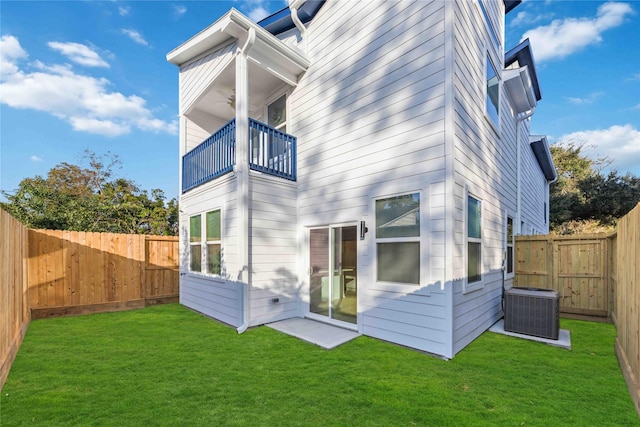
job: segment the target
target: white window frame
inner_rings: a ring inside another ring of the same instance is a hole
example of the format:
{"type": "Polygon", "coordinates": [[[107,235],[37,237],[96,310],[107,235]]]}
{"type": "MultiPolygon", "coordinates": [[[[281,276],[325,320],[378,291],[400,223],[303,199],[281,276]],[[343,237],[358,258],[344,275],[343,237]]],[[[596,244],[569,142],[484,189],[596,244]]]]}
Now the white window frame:
{"type": "Polygon", "coordinates": [[[504,259],[504,277],[507,279],[513,278],[515,275],[515,231],[515,216],[505,212],[504,235],[504,246],[505,250],[504,259]],[[509,259],[509,247],[511,247],[511,258],[512,271],[510,272],[508,271],[509,259]],[[508,229],[508,224],[510,219],[511,221],[511,242],[509,242],[508,229]]]}
{"type": "MultiPolygon", "coordinates": [[[[430,262],[426,248],[428,248],[428,239],[429,227],[426,214],[428,207],[428,202],[425,191],[421,190],[411,190],[407,191],[382,194],[371,198],[371,208],[370,212],[371,223],[366,225],[368,229],[368,236],[372,236],[372,241],[370,245],[371,263],[372,268],[371,272],[373,280],[369,288],[378,290],[395,292],[410,293],[424,287],[429,284],[430,270],[430,262]],[[396,197],[407,195],[418,194],[420,202],[419,208],[420,228],[420,235],[412,237],[395,237],[377,238],[376,233],[377,222],[376,215],[376,201],[396,197]],[[378,243],[403,243],[406,242],[415,242],[419,243],[419,263],[420,271],[418,284],[414,284],[384,281],[378,281],[378,254],[377,247],[378,243]]],[[[427,287],[419,293],[422,295],[429,296],[431,291],[427,287]]]]}
{"type": "Polygon", "coordinates": [[[223,267],[222,264],[222,209],[218,208],[218,209],[209,210],[203,214],[203,226],[202,228],[204,232],[203,241],[204,241],[203,254],[203,263],[205,274],[219,276],[222,274],[223,267]],[[208,240],[207,232],[206,228],[207,222],[206,218],[208,214],[216,211],[220,213],[220,235],[219,239],[208,240]],[[210,272],[208,267],[209,247],[210,244],[216,244],[220,245],[221,256],[220,263],[220,272],[210,272]]]}
{"type": "Polygon", "coordinates": [[[221,255],[223,253],[224,230],[223,223],[224,225],[223,211],[222,206],[210,209],[189,215],[189,236],[188,240],[189,244],[189,253],[188,270],[190,274],[214,277],[222,277],[224,270],[224,264],[221,256],[220,269],[220,273],[212,273],[208,271],[208,244],[220,244],[221,255]],[[207,233],[207,214],[217,211],[220,211],[220,239],[212,240],[208,240],[207,233]],[[200,217],[200,242],[191,242],[191,219],[198,216],[200,217]],[[191,269],[192,263],[192,246],[197,246],[200,245],[200,271],[195,271],[191,269]]]}
{"type": "Polygon", "coordinates": [[[484,113],[485,117],[495,131],[498,136],[500,136],[501,115],[501,105],[500,105],[502,90],[503,92],[502,84],[502,80],[500,72],[501,67],[496,67],[496,63],[493,59],[491,53],[487,50],[485,50],[486,53],[484,61],[484,68],[483,72],[484,78],[484,87],[483,91],[485,100],[484,105],[484,113]],[[487,70],[490,65],[493,69],[498,81],[497,83],[498,87],[497,112],[496,110],[497,117],[496,122],[488,110],[487,102],[491,102],[488,91],[488,75],[487,70]]]}
{"type": "Polygon", "coordinates": [[[501,36],[499,36],[493,24],[490,19],[489,15],[489,11],[487,10],[483,0],[477,0],[478,6],[480,9],[481,14],[485,23],[485,26],[492,44],[497,51],[501,53],[502,49],[501,36]]]}
{"type": "Polygon", "coordinates": [[[464,204],[464,276],[464,293],[468,293],[483,288],[485,276],[484,271],[484,253],[485,246],[483,242],[485,231],[484,220],[485,216],[484,211],[484,200],[476,194],[479,194],[468,189],[465,189],[464,204]],[[480,203],[480,238],[470,238],[468,229],[469,225],[469,205],[468,203],[469,197],[473,198],[480,203]],[[480,258],[479,262],[480,280],[473,282],[469,282],[469,271],[468,267],[469,263],[468,243],[480,243],[480,258]]]}

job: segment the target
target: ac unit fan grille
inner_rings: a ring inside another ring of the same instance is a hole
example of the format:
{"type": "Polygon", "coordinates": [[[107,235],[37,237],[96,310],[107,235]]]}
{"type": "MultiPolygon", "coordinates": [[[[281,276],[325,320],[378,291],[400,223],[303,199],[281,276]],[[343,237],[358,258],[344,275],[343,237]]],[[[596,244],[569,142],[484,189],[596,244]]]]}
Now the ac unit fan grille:
{"type": "Polygon", "coordinates": [[[545,289],[529,288],[521,288],[515,287],[505,292],[505,318],[504,327],[506,331],[541,337],[550,339],[557,340],[559,335],[559,300],[557,292],[545,289]]]}

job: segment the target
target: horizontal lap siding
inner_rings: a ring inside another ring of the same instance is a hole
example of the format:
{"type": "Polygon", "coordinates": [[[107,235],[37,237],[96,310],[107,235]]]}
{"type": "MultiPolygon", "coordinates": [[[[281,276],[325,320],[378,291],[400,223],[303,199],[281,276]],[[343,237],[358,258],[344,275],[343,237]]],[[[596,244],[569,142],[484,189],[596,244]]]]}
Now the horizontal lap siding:
{"type": "Polygon", "coordinates": [[[297,226],[296,201],[297,189],[294,184],[282,183],[276,178],[263,177],[252,173],[251,186],[250,221],[251,225],[250,246],[251,260],[250,325],[258,325],[300,315],[297,255],[297,226]],[[274,297],[279,302],[273,302],[274,297]]]}
{"type": "Polygon", "coordinates": [[[374,266],[369,260],[375,232],[370,206],[372,197],[423,189],[425,197],[422,218],[430,223],[429,252],[430,277],[439,283],[444,276],[445,167],[444,136],[444,3],[438,2],[375,1],[358,3],[356,8],[349,2],[327,2],[310,25],[308,33],[309,55],[314,61],[291,96],[291,131],[298,139],[298,222],[306,227],[366,220],[370,231],[364,241],[358,241],[359,251],[358,266],[360,326],[364,334],[443,355],[450,346],[450,326],[446,325],[446,298],[437,285],[404,292],[394,292],[379,283],[373,286],[374,266]]]}
{"type": "MultiPolygon", "coordinates": [[[[504,229],[504,211],[515,215],[516,185],[515,122],[506,95],[501,90],[500,109],[500,136],[494,129],[485,115],[485,58],[488,50],[493,51],[494,47],[476,2],[456,2],[454,25],[454,183],[453,310],[453,354],[458,352],[494,323],[501,315],[502,265],[504,229]],[[466,238],[465,217],[465,185],[474,196],[482,199],[482,254],[483,288],[464,294],[466,238]]],[[[499,8],[491,2],[488,10],[497,32],[501,34],[502,19],[499,8]]],[[[502,51],[496,50],[494,57],[500,58],[502,51]]],[[[494,64],[499,72],[502,65],[498,62],[494,64]]]]}
{"type": "Polygon", "coordinates": [[[198,97],[205,93],[206,89],[223,70],[236,53],[237,49],[237,43],[232,43],[216,51],[200,57],[180,67],[179,81],[180,95],[179,106],[180,114],[184,114],[186,110],[196,101],[198,97]]]}
{"type": "Polygon", "coordinates": [[[239,326],[242,322],[240,311],[242,300],[242,285],[234,281],[240,269],[238,262],[237,226],[236,179],[232,176],[226,176],[213,181],[188,192],[181,197],[180,204],[182,210],[180,236],[180,270],[183,274],[180,280],[180,302],[184,305],[216,319],[234,326],[239,326]],[[222,277],[209,277],[202,275],[189,273],[189,218],[194,215],[205,213],[217,209],[222,209],[222,231],[223,265],[222,277]]]}

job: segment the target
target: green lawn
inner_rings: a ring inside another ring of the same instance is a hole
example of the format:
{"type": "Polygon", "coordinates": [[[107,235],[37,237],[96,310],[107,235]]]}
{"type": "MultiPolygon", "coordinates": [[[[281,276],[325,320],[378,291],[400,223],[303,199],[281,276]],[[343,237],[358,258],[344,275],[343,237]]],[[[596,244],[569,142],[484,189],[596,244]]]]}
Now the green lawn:
{"type": "Polygon", "coordinates": [[[163,305],[135,311],[33,321],[0,396],[0,425],[87,426],[115,425],[220,426],[232,425],[265,426],[295,425],[308,426],[397,425],[470,426],[613,426],[640,425],[614,354],[615,328],[608,324],[562,320],[562,327],[571,331],[573,351],[486,332],[451,361],[445,361],[411,350],[362,336],[330,352],[265,327],[251,329],[239,336],[234,330],[177,305],[163,305]]]}

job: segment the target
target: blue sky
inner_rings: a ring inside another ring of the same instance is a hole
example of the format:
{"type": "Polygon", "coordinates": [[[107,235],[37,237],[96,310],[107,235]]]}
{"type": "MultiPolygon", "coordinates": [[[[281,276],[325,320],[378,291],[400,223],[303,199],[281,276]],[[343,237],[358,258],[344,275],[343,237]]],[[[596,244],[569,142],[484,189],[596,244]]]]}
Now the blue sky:
{"type": "MultiPolygon", "coordinates": [[[[100,154],[108,151],[117,154],[123,163],[118,175],[134,181],[143,189],[161,188],[169,198],[178,196],[178,69],[164,59],[167,53],[210,24],[232,7],[257,20],[285,6],[285,1],[105,1],[1,1],[0,6],[0,189],[14,191],[23,178],[46,174],[49,169],[60,162],[79,163],[85,148],[100,154]]],[[[585,145],[592,156],[609,156],[613,161],[611,168],[640,175],[640,2],[552,1],[529,0],[522,3],[508,15],[505,30],[507,50],[526,37],[531,39],[543,97],[532,120],[532,133],[547,135],[551,142],[572,140],[585,145]]]]}

